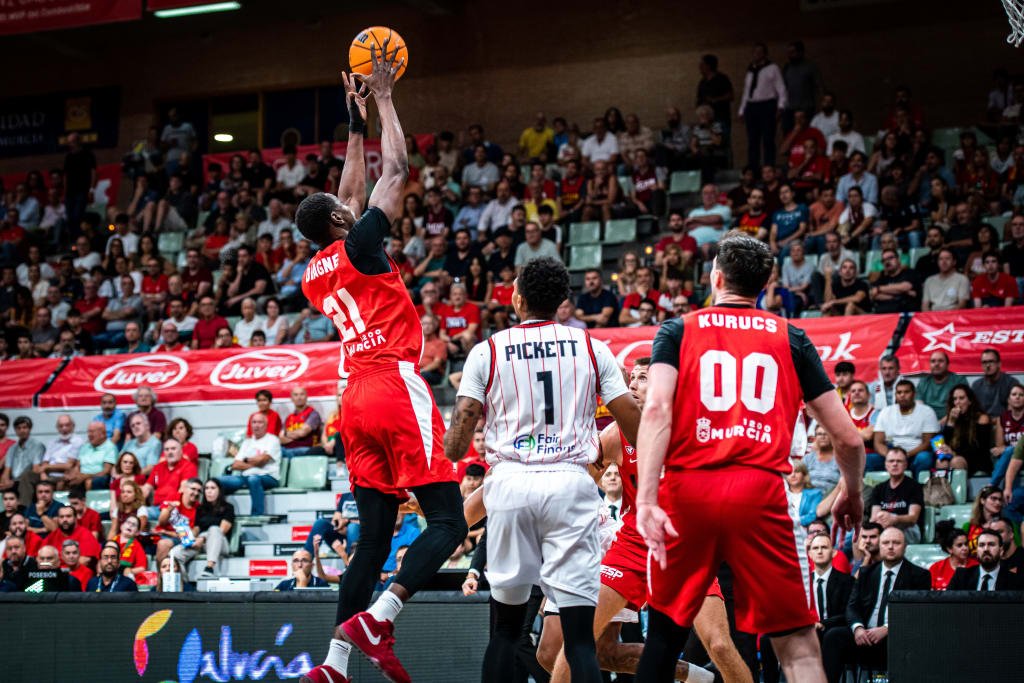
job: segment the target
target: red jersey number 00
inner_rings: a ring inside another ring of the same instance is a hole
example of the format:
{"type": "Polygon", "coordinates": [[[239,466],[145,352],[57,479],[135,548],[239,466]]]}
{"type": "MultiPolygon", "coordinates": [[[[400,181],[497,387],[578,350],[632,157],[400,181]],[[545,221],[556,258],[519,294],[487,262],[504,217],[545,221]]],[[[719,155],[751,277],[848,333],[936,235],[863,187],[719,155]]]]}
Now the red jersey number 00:
{"type": "Polygon", "coordinates": [[[723,412],[731,409],[737,401],[737,394],[745,407],[754,412],[766,414],[775,406],[779,367],[775,359],[768,354],[753,352],[743,357],[739,375],[737,377],[737,358],[731,353],[721,350],[707,350],[700,356],[700,396],[702,404],[710,411],[723,412]]]}

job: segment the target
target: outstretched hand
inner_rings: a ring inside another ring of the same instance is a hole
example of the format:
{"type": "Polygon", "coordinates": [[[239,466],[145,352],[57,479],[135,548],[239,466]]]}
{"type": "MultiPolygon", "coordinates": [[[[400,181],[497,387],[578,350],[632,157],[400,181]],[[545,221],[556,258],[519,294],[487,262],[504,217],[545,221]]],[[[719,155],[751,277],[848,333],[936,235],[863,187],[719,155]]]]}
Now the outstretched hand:
{"type": "Polygon", "coordinates": [[[389,53],[390,37],[382,43],[380,52],[376,49],[376,44],[370,44],[372,72],[368,76],[361,74],[353,74],[354,78],[359,79],[377,97],[390,95],[394,87],[396,74],[405,63],[405,59],[397,60],[398,48],[389,53]]]}
{"type": "Polygon", "coordinates": [[[637,510],[637,524],[638,530],[646,542],[652,555],[652,559],[658,563],[662,570],[667,569],[666,541],[670,538],[677,538],[678,534],[667,514],[658,505],[646,505],[640,504],[637,510]]]}
{"type": "Polygon", "coordinates": [[[840,489],[836,497],[831,510],[833,521],[832,538],[834,546],[838,547],[838,544],[844,542],[846,533],[852,530],[855,540],[859,535],[859,531],[864,512],[862,495],[859,490],[852,494],[848,490],[844,483],[840,482],[840,489]]]}
{"type": "Polygon", "coordinates": [[[349,74],[343,71],[342,76],[350,122],[350,128],[354,128],[358,132],[363,132],[367,115],[367,98],[370,93],[368,86],[364,83],[360,85],[355,78],[358,74],[349,74]]]}

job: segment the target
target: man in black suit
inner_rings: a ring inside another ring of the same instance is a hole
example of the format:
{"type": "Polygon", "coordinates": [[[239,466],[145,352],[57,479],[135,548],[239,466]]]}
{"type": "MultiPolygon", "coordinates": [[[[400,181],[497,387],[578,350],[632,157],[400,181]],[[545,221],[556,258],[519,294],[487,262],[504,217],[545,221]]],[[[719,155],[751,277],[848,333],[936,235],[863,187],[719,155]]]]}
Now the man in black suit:
{"type": "Polygon", "coordinates": [[[831,628],[847,628],[846,609],[855,581],[851,576],[833,568],[832,561],[834,553],[831,538],[828,533],[819,533],[812,538],[809,551],[810,558],[814,565],[814,570],[810,578],[812,595],[819,618],[816,628],[820,639],[831,628]]]}
{"type": "Polygon", "coordinates": [[[823,641],[823,659],[829,683],[839,683],[847,665],[856,664],[879,671],[887,670],[888,597],[891,590],[929,590],[931,583],[929,571],[904,560],[906,543],[903,531],[895,526],[882,531],[880,542],[881,562],[862,568],[853,588],[846,610],[846,618],[849,628],[832,628],[826,632],[823,641]]]}
{"type": "Polygon", "coordinates": [[[1010,572],[1001,558],[1003,548],[1001,536],[996,530],[984,529],[978,537],[977,554],[979,564],[973,567],[957,569],[946,590],[986,591],[1021,590],[1021,579],[1019,575],[1010,572]]]}

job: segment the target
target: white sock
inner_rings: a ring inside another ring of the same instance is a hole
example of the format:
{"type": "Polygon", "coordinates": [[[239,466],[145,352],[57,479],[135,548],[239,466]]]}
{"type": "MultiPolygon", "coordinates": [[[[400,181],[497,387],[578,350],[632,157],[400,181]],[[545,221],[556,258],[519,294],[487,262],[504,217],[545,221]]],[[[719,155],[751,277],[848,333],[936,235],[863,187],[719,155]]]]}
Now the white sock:
{"type": "Polygon", "coordinates": [[[385,591],[372,606],[368,609],[369,614],[379,621],[389,621],[394,622],[403,606],[403,602],[391,591],[385,591]]]}
{"type": "Polygon", "coordinates": [[[707,670],[690,662],[689,667],[689,672],[685,683],[713,683],[714,679],[714,675],[707,670]]]}
{"type": "Polygon", "coordinates": [[[332,639],[329,647],[329,651],[324,664],[333,668],[344,675],[347,675],[347,665],[352,645],[343,640],[332,639]]]}

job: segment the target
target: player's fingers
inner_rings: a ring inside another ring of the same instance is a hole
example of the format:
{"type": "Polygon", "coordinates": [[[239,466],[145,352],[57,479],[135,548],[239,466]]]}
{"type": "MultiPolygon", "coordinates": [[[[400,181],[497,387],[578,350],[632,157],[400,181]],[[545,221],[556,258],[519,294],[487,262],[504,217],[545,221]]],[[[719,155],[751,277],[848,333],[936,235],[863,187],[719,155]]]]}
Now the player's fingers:
{"type": "Polygon", "coordinates": [[[376,43],[372,41],[370,45],[371,59],[371,65],[375,66],[378,62],[377,52],[376,47],[376,43]]]}
{"type": "Polygon", "coordinates": [[[664,531],[667,536],[673,538],[678,538],[679,536],[672,523],[667,517],[664,523],[664,531]]]}

